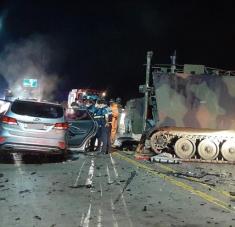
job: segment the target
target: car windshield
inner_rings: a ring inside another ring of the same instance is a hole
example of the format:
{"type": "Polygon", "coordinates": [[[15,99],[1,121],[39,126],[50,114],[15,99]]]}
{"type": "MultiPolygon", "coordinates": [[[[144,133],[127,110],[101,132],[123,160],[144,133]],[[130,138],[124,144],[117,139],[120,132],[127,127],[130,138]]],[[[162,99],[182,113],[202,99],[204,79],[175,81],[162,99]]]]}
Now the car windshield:
{"type": "Polygon", "coordinates": [[[87,110],[85,109],[77,109],[69,108],[71,109],[67,109],[66,112],[66,118],[68,121],[85,120],[91,120],[91,116],[89,115],[87,110]]]}
{"type": "Polygon", "coordinates": [[[59,118],[63,117],[63,108],[60,106],[52,104],[36,102],[20,101],[14,101],[11,107],[11,111],[17,114],[21,115],[25,115],[34,117],[47,118],[59,118]]]}

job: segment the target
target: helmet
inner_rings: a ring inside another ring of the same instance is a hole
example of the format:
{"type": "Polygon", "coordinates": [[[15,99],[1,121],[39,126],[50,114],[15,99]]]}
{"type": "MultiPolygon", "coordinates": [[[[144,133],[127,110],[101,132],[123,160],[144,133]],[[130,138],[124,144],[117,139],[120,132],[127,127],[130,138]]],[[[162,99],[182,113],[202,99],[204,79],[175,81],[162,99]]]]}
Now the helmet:
{"type": "Polygon", "coordinates": [[[104,104],[105,103],[105,99],[103,98],[98,98],[97,101],[98,104],[104,104]]]}
{"type": "Polygon", "coordinates": [[[110,103],[114,103],[114,99],[110,99],[109,102],[110,103]]]}
{"type": "Polygon", "coordinates": [[[98,98],[98,96],[96,95],[91,95],[90,98],[91,100],[96,101],[98,98]]]}
{"type": "Polygon", "coordinates": [[[119,96],[117,99],[116,97],[116,101],[119,105],[121,102],[121,98],[119,96]]]}

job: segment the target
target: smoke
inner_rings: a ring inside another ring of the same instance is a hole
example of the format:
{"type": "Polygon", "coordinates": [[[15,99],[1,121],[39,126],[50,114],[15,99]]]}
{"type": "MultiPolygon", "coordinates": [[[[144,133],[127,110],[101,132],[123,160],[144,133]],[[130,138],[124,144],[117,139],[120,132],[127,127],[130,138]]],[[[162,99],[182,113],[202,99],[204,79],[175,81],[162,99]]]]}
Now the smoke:
{"type": "Polygon", "coordinates": [[[39,99],[54,100],[54,93],[58,86],[59,76],[51,70],[54,59],[53,59],[58,53],[51,47],[53,46],[50,39],[47,37],[38,35],[34,35],[27,39],[21,40],[15,43],[11,43],[6,46],[0,55],[0,73],[7,81],[11,90],[16,98],[31,98],[33,96],[39,99]],[[31,89],[27,89],[23,87],[23,79],[38,79],[38,88],[31,89]]]}

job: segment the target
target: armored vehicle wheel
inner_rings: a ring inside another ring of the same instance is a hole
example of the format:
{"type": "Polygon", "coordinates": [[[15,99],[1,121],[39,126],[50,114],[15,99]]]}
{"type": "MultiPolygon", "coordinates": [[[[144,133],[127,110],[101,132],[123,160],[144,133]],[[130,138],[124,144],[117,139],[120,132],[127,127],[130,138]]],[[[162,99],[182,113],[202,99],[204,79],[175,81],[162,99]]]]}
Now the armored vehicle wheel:
{"type": "Polygon", "coordinates": [[[228,141],[224,142],[221,148],[221,152],[223,157],[228,161],[235,161],[235,141],[228,141]]]}
{"type": "Polygon", "coordinates": [[[156,153],[161,153],[161,151],[165,148],[167,148],[168,143],[168,139],[167,135],[162,132],[158,131],[159,132],[156,132],[152,135],[150,139],[150,143],[152,150],[156,153]]]}
{"type": "Polygon", "coordinates": [[[175,152],[178,157],[184,159],[189,159],[194,155],[196,150],[196,146],[194,142],[188,139],[184,138],[181,138],[177,140],[174,147],[175,148],[175,152]]]}
{"type": "Polygon", "coordinates": [[[219,152],[219,148],[217,144],[212,141],[208,139],[205,139],[201,141],[198,146],[198,152],[201,158],[205,160],[213,160],[217,157],[218,157],[219,152]]]}

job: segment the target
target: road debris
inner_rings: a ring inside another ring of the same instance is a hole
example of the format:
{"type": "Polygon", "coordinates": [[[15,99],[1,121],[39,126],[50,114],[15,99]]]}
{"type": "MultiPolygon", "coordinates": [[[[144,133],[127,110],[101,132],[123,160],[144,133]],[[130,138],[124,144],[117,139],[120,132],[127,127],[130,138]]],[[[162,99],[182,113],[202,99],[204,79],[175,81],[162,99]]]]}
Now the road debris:
{"type": "Polygon", "coordinates": [[[145,212],[146,210],[147,212],[147,206],[145,205],[143,209],[141,210],[145,212]]]}
{"type": "Polygon", "coordinates": [[[228,193],[232,196],[235,196],[235,192],[230,192],[228,193]]]}
{"type": "Polygon", "coordinates": [[[33,217],[38,220],[42,220],[42,218],[40,216],[36,215],[33,217]]]}
{"type": "Polygon", "coordinates": [[[174,164],[179,164],[183,162],[179,161],[181,160],[177,158],[173,158],[173,157],[171,154],[167,153],[160,153],[160,154],[150,157],[150,161],[153,162],[165,163],[174,164]]]}
{"type": "Polygon", "coordinates": [[[82,185],[73,185],[68,187],[71,188],[75,188],[73,189],[80,188],[93,188],[92,184],[84,184],[82,185]]]}
{"type": "Polygon", "coordinates": [[[211,175],[210,174],[202,175],[204,176],[194,174],[190,172],[184,172],[186,173],[180,172],[168,172],[170,173],[166,173],[166,175],[175,177],[183,179],[194,182],[205,184],[211,186],[216,186],[215,183],[208,182],[211,181],[206,179],[204,180],[198,180],[201,178],[207,175],[211,175]]]}
{"type": "Polygon", "coordinates": [[[131,175],[126,182],[123,188],[122,189],[121,193],[120,193],[116,199],[115,198],[114,204],[118,202],[121,196],[124,192],[127,187],[131,182],[136,175],[137,173],[138,172],[134,171],[130,173],[132,174],[131,175]]]}
{"type": "Polygon", "coordinates": [[[27,189],[26,190],[20,191],[19,190],[19,194],[30,193],[31,191],[27,189]]]}

